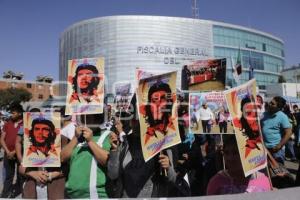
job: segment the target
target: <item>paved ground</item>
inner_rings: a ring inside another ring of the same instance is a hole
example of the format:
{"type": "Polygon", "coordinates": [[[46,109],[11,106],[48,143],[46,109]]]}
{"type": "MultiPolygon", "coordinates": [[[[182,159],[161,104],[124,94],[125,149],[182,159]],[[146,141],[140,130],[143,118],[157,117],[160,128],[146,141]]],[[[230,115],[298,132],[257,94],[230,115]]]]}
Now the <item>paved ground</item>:
{"type": "Polygon", "coordinates": [[[297,169],[298,171],[299,162],[294,163],[296,162],[285,161],[285,165],[287,169],[291,172],[294,177],[296,177],[297,169]]]}

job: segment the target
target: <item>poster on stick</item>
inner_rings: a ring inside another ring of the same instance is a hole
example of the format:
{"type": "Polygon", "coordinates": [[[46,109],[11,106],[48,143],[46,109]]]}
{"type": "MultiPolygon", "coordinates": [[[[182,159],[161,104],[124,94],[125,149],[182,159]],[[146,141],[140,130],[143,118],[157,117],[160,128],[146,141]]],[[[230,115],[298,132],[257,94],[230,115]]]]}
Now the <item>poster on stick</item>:
{"type": "Polygon", "coordinates": [[[180,136],[178,128],[177,106],[176,87],[176,72],[171,72],[167,73],[140,80],[137,91],[138,108],[139,116],[141,140],[141,144],[144,158],[146,162],[163,150],[167,148],[177,144],[181,142],[180,136]]]}
{"type": "Polygon", "coordinates": [[[24,147],[22,165],[25,167],[60,167],[61,164],[60,159],[61,145],[61,141],[60,128],[61,130],[60,121],[60,113],[56,112],[48,112],[44,113],[38,112],[35,113],[25,112],[23,116],[24,122],[24,142],[23,149],[24,147]]]}
{"type": "Polygon", "coordinates": [[[232,117],[232,121],[234,128],[240,155],[245,176],[247,176],[261,169],[266,167],[267,163],[267,153],[264,147],[262,137],[257,105],[256,98],[256,82],[254,78],[246,83],[235,88],[233,88],[224,92],[228,107],[230,113],[232,117]]]}
{"type": "Polygon", "coordinates": [[[104,58],[86,58],[82,59],[77,59],[69,60],[68,63],[67,97],[66,100],[66,115],[79,114],[94,114],[103,113],[104,89],[104,58]]]}

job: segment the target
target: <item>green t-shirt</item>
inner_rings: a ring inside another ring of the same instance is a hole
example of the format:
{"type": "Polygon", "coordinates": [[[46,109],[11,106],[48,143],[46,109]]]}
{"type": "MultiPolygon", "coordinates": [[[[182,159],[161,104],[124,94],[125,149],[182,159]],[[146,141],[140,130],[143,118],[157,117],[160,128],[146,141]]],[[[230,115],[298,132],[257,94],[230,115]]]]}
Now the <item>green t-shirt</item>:
{"type": "MultiPolygon", "coordinates": [[[[90,185],[92,181],[90,180],[91,174],[93,170],[91,170],[93,157],[92,153],[86,143],[82,143],[77,145],[73,150],[70,162],[70,168],[68,180],[66,184],[66,191],[69,198],[91,198],[90,191],[91,188],[90,185]]],[[[108,198],[105,188],[106,179],[105,172],[106,174],[106,169],[98,164],[96,168],[97,170],[96,175],[92,173],[92,178],[96,178],[96,190],[99,198],[108,198]]],[[[102,149],[109,151],[110,147],[109,137],[107,135],[102,144],[102,149]]],[[[93,141],[98,142],[100,135],[96,136],[93,136],[93,141]]],[[[104,130],[101,134],[105,134],[104,130]]]]}

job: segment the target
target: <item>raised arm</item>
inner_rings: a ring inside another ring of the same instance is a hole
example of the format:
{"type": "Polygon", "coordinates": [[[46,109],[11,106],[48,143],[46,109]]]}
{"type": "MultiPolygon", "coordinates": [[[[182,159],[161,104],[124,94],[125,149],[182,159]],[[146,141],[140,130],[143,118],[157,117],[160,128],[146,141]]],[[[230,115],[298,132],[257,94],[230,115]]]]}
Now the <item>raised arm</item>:
{"type": "Polygon", "coordinates": [[[93,155],[97,162],[103,166],[105,166],[107,163],[109,152],[100,147],[96,142],[92,140],[93,134],[92,130],[86,127],[80,127],[84,137],[89,147],[93,153],[93,155]]]}
{"type": "MultiPolygon", "coordinates": [[[[71,157],[73,149],[77,146],[78,142],[78,137],[79,137],[81,133],[79,129],[79,128],[78,126],[75,130],[75,134],[71,141],[67,144],[62,145],[63,147],[60,155],[61,157],[61,162],[64,163],[68,161],[71,157]],[[77,129],[78,127],[78,131],[77,129]]],[[[62,142],[64,141],[63,139],[62,142]]]]}

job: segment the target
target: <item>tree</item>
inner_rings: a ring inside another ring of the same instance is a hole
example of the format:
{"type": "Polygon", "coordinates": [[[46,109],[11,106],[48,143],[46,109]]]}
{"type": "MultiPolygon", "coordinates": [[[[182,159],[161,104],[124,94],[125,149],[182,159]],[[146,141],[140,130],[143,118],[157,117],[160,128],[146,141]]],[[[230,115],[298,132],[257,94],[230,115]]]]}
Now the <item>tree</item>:
{"type": "Polygon", "coordinates": [[[26,90],[22,88],[7,88],[9,89],[4,89],[0,90],[0,109],[7,109],[11,104],[24,102],[28,101],[32,98],[32,94],[26,90]]]}
{"type": "Polygon", "coordinates": [[[286,83],[286,80],[284,76],[282,75],[280,75],[278,79],[278,83],[286,83]]]}

